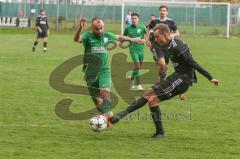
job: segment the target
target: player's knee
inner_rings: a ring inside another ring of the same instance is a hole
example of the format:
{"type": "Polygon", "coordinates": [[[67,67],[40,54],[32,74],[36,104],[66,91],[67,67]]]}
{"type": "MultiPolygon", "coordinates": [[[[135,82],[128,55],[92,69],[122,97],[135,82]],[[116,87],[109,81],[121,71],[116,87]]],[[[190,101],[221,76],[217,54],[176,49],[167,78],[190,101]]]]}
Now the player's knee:
{"type": "Polygon", "coordinates": [[[147,90],[145,93],[144,91],[143,97],[147,99],[148,100],[150,100],[151,96],[154,96],[155,94],[153,90],[154,89],[150,89],[151,90],[147,90]]]}
{"type": "Polygon", "coordinates": [[[158,97],[154,96],[151,96],[148,101],[148,103],[149,107],[153,107],[159,104],[160,100],[159,101],[158,97]]]}
{"type": "Polygon", "coordinates": [[[96,98],[96,102],[95,103],[96,107],[100,107],[101,106],[103,102],[102,98],[96,98]]]}
{"type": "Polygon", "coordinates": [[[135,64],[134,68],[138,70],[139,68],[140,70],[140,63],[136,63],[138,64],[135,64]]]}
{"type": "Polygon", "coordinates": [[[110,98],[110,94],[109,90],[101,90],[100,93],[100,95],[103,100],[108,99],[110,98]]]}
{"type": "Polygon", "coordinates": [[[143,95],[144,98],[148,100],[149,100],[150,97],[149,96],[147,92],[146,91],[143,95]]]}

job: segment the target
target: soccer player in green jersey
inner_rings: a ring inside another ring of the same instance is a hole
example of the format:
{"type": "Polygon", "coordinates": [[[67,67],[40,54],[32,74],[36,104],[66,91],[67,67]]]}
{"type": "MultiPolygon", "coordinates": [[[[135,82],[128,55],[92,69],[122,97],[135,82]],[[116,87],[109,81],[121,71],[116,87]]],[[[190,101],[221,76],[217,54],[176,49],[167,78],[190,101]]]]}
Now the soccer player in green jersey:
{"type": "Polygon", "coordinates": [[[132,41],[139,42],[140,40],[136,38],[130,38],[128,37],[115,35],[109,32],[104,32],[104,23],[102,19],[98,18],[93,18],[91,26],[92,28],[92,32],[85,32],[80,35],[81,32],[86,22],[86,19],[82,18],[79,23],[79,27],[74,37],[74,41],[82,43],[84,47],[84,66],[83,70],[85,74],[85,79],[89,90],[89,94],[90,94],[93,100],[98,111],[105,115],[107,119],[112,116],[111,108],[110,93],[111,82],[110,69],[108,57],[108,45],[117,41],[132,41]]]}
{"type": "Polygon", "coordinates": [[[139,71],[141,67],[142,63],[144,59],[144,45],[145,41],[144,38],[146,31],[145,25],[139,24],[139,14],[137,13],[132,13],[131,16],[132,25],[129,27],[125,28],[124,35],[125,36],[127,36],[131,38],[137,38],[141,39],[141,43],[139,43],[131,42],[129,49],[134,66],[133,72],[131,76],[132,84],[132,89],[134,89],[143,90],[142,86],[140,83],[140,77],[139,71]]]}

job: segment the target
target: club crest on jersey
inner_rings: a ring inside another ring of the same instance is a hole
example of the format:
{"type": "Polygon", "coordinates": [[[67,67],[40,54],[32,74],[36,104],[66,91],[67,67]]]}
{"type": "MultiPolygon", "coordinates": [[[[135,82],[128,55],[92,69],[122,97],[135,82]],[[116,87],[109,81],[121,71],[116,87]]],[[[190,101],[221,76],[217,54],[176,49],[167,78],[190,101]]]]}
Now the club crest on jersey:
{"type": "Polygon", "coordinates": [[[107,43],[108,42],[108,38],[106,37],[104,37],[104,43],[107,43]]]}
{"type": "Polygon", "coordinates": [[[138,34],[141,33],[141,29],[137,29],[137,32],[138,34]]]}

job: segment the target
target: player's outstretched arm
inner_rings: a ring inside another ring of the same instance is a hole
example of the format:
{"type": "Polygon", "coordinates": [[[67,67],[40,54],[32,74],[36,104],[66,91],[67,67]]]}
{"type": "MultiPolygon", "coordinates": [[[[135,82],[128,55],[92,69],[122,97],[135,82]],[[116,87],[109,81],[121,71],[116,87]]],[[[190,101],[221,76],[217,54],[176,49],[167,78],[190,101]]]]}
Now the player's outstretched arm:
{"type": "Polygon", "coordinates": [[[117,36],[117,40],[121,42],[127,41],[137,43],[145,43],[145,39],[137,38],[131,38],[126,36],[118,35],[117,36]]]}
{"type": "Polygon", "coordinates": [[[196,62],[192,57],[191,55],[190,57],[190,52],[186,52],[184,53],[185,52],[181,53],[180,57],[191,66],[204,76],[215,85],[218,86],[219,82],[219,80],[213,78],[211,74],[209,73],[196,62]]]}
{"type": "Polygon", "coordinates": [[[151,43],[149,39],[150,34],[150,30],[151,30],[148,26],[147,29],[145,37],[146,44],[149,48],[151,45],[151,43]]]}
{"type": "Polygon", "coordinates": [[[83,18],[79,21],[79,26],[76,33],[75,32],[74,41],[77,42],[82,42],[81,37],[80,39],[80,34],[84,26],[85,26],[86,20],[87,19],[83,18]]]}

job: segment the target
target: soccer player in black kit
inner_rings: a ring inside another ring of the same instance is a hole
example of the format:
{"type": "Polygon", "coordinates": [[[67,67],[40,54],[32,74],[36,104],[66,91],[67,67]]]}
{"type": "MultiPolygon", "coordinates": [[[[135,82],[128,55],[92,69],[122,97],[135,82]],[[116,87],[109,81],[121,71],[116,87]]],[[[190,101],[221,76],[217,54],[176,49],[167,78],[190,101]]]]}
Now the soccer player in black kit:
{"type": "MultiPolygon", "coordinates": [[[[166,24],[158,24],[154,29],[154,34],[155,40],[159,45],[161,47],[167,47],[167,53],[170,59],[174,66],[175,72],[167,77],[166,79],[162,79],[149,90],[144,93],[141,97],[130,105],[123,111],[118,113],[109,120],[113,124],[117,123],[121,119],[130,113],[142,107],[148,102],[153,120],[156,128],[156,132],[152,137],[156,139],[160,139],[166,136],[162,125],[161,114],[159,106],[159,103],[163,101],[168,100],[187,91],[192,84],[198,82],[195,73],[195,69],[201,74],[207,78],[210,82],[217,86],[219,84],[219,80],[215,79],[194,60],[188,45],[181,40],[175,37],[171,34],[170,30],[166,24]]],[[[160,58],[164,58],[162,54],[160,58]]]]}
{"type": "MultiPolygon", "coordinates": [[[[171,19],[167,17],[168,15],[168,6],[164,5],[162,5],[159,7],[159,11],[160,17],[150,21],[151,22],[147,25],[146,42],[147,46],[150,47],[151,50],[153,54],[153,58],[156,63],[159,63],[158,59],[161,54],[162,51],[166,57],[166,49],[162,48],[160,48],[156,42],[155,43],[154,36],[152,30],[156,25],[162,23],[168,25],[169,28],[172,33],[173,36],[178,37],[180,36],[180,34],[177,28],[177,26],[175,22],[171,19]]],[[[166,62],[168,63],[167,59],[169,58],[166,58],[166,62]]]]}
{"type": "Polygon", "coordinates": [[[47,50],[47,44],[48,40],[49,28],[47,18],[45,15],[45,10],[43,9],[40,10],[40,15],[36,18],[36,22],[37,34],[36,40],[34,42],[34,46],[32,47],[32,51],[34,52],[37,45],[39,41],[39,39],[42,39],[42,37],[44,41],[43,46],[43,51],[46,52],[47,50]]]}

